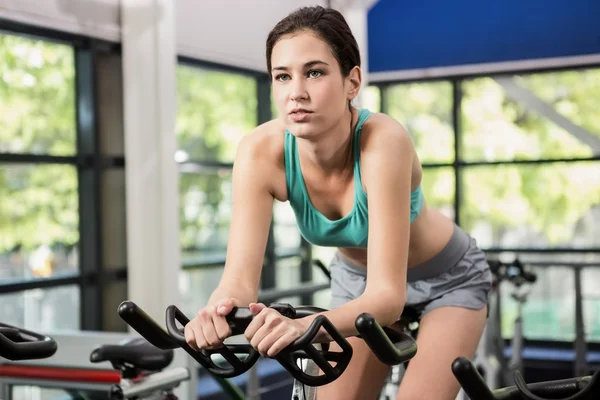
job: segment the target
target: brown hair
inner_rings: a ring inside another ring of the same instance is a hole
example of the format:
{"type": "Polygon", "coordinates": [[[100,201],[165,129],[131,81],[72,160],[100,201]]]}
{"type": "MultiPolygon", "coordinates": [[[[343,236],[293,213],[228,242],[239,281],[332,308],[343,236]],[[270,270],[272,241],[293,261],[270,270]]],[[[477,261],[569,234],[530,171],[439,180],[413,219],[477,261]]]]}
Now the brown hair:
{"type": "Polygon", "coordinates": [[[312,7],[303,7],[296,10],[280,21],[271,31],[268,36],[266,43],[266,53],[267,69],[270,77],[272,67],[271,60],[272,52],[275,45],[283,36],[292,34],[301,31],[311,31],[327,43],[330,47],[334,56],[340,65],[341,72],[344,77],[347,77],[354,66],[360,66],[361,62],[358,45],[344,17],[339,11],[321,6],[314,6],[312,7]]]}

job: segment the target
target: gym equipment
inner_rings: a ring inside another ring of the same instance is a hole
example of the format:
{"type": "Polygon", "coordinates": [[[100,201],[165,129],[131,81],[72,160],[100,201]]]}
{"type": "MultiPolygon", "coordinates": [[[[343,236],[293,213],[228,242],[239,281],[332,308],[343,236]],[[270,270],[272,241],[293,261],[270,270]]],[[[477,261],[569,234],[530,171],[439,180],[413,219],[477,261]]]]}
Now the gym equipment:
{"type": "MultiPolygon", "coordinates": [[[[90,357],[90,362],[97,363],[107,361],[111,362],[112,366],[121,373],[121,382],[112,386],[109,391],[108,399],[115,400],[178,400],[172,391],[182,382],[190,378],[189,371],[184,367],[165,370],[171,363],[173,359],[173,351],[164,351],[156,348],[141,338],[130,338],[117,345],[102,345],[93,350],[90,357]]],[[[0,323],[0,357],[13,361],[34,360],[49,358],[55,354],[58,348],[56,341],[52,338],[38,333],[6,324],[0,323]]],[[[77,389],[64,388],[69,392],[77,397],[77,389]]]]}
{"type": "Polygon", "coordinates": [[[0,323],[0,357],[13,361],[20,360],[42,359],[50,357],[55,354],[57,347],[55,340],[50,337],[34,332],[6,324],[0,323]]]}
{"type": "Polygon", "coordinates": [[[532,284],[536,282],[537,278],[536,274],[525,267],[517,257],[512,264],[506,265],[504,277],[513,284],[514,290],[511,297],[517,301],[518,308],[517,315],[514,322],[513,337],[511,343],[511,358],[505,371],[504,381],[506,385],[516,385],[514,371],[523,371],[523,365],[522,354],[524,345],[523,326],[522,316],[523,308],[530,290],[532,284]]]}
{"type": "Polygon", "coordinates": [[[190,374],[187,368],[182,367],[165,370],[171,363],[173,359],[173,350],[162,350],[157,348],[141,338],[135,338],[116,345],[102,345],[93,350],[90,356],[90,362],[97,363],[109,361],[116,370],[121,372],[121,382],[112,386],[109,391],[109,400],[177,400],[177,396],[173,395],[173,390],[182,382],[190,379],[190,374]]]}
{"type": "Polygon", "coordinates": [[[592,376],[587,376],[527,384],[524,380],[519,370],[514,370],[514,377],[515,385],[492,390],[488,387],[474,365],[467,358],[459,357],[452,364],[452,371],[467,395],[473,400],[547,400],[551,399],[568,400],[590,400],[600,398],[600,370],[592,376]]]}
{"type": "MultiPolygon", "coordinates": [[[[316,387],[331,383],[344,372],[352,356],[352,347],[324,315],[318,315],[304,334],[274,358],[295,378],[292,399],[296,400],[313,398],[316,387]],[[329,342],[313,346],[312,341],[321,328],[325,329],[340,347],[341,351],[330,351],[329,342]],[[310,374],[318,369],[322,374],[310,374]],[[336,362],[334,367],[329,362],[336,362]]],[[[242,374],[250,369],[259,358],[259,353],[247,343],[233,343],[226,339],[223,348],[197,351],[191,348],[185,340],[183,329],[177,326],[178,321],[183,327],[190,321],[176,306],[170,305],[166,311],[166,320],[167,332],[139,307],[131,301],[125,301],[117,308],[120,317],[152,344],[160,349],[182,348],[213,375],[223,378],[230,378],[242,374]],[[219,354],[225,362],[215,362],[213,356],[219,354]]],[[[357,317],[355,324],[361,338],[368,344],[378,358],[385,363],[399,364],[407,361],[417,353],[416,344],[410,335],[389,327],[381,327],[370,314],[364,313],[357,317]]],[[[248,307],[235,307],[226,318],[231,327],[232,336],[241,335],[254,317],[248,307]]],[[[288,318],[299,318],[323,312],[328,310],[309,306],[293,307],[288,304],[273,303],[269,306],[288,318]]]]}
{"type": "MultiPolygon", "coordinates": [[[[398,389],[403,376],[408,365],[409,361],[404,362],[406,363],[392,365],[388,375],[378,397],[378,400],[395,400],[398,389]]],[[[396,326],[416,340],[418,332],[420,317],[420,312],[414,308],[410,307],[405,307],[400,318],[396,326]]],[[[312,264],[321,271],[331,282],[331,274],[329,270],[322,261],[318,259],[314,259],[312,264]]]]}
{"type": "MultiPolygon", "coordinates": [[[[491,289],[488,298],[488,318],[479,344],[473,359],[473,364],[483,378],[489,388],[493,390],[499,388],[503,385],[503,378],[502,373],[505,369],[505,362],[503,353],[504,343],[501,335],[500,314],[500,302],[499,287],[500,283],[504,278],[504,264],[496,260],[490,260],[488,263],[492,273],[493,279],[491,289]]],[[[468,400],[466,395],[462,389],[457,398],[461,400],[468,400]]]]}

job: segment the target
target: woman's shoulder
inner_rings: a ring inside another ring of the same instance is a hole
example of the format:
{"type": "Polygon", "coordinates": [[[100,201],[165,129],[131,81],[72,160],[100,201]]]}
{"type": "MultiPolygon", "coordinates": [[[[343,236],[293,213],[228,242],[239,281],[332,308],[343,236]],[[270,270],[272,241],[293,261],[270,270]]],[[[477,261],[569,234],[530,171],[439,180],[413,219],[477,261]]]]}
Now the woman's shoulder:
{"type": "Polygon", "coordinates": [[[412,140],[403,125],[396,119],[384,113],[378,112],[371,112],[369,116],[364,123],[361,132],[361,147],[363,150],[376,149],[384,149],[389,145],[407,147],[411,149],[413,148],[412,140]]]}
{"type": "Polygon", "coordinates": [[[285,130],[280,121],[274,119],[259,125],[244,136],[238,146],[236,158],[247,157],[256,161],[260,160],[265,161],[278,161],[283,155],[284,133],[285,130]]]}

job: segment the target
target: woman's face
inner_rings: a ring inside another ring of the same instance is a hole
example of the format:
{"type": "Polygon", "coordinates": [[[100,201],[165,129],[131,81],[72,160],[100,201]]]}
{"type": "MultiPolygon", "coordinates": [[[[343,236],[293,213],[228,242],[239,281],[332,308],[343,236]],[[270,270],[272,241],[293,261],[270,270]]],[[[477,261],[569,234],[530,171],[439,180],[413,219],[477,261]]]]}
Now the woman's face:
{"type": "Polygon", "coordinates": [[[312,137],[331,128],[336,125],[348,110],[348,101],[355,97],[358,90],[356,83],[351,77],[358,74],[356,67],[350,77],[343,77],[340,70],[340,66],[328,44],[311,32],[305,31],[283,37],[274,46],[271,59],[272,71],[273,94],[280,118],[288,129],[297,137],[312,137]]]}

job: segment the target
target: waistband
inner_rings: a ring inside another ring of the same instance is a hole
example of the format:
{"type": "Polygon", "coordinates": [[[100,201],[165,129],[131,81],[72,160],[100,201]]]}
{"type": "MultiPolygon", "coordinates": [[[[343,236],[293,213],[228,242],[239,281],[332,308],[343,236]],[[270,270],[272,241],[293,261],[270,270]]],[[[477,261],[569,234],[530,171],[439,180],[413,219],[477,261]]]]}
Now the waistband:
{"type": "Polygon", "coordinates": [[[469,248],[471,241],[471,237],[463,230],[455,224],[452,236],[444,248],[437,254],[425,262],[418,264],[408,269],[407,274],[407,281],[412,282],[420,280],[432,278],[445,272],[456,265],[463,257],[469,248]]]}
{"type": "MultiPolygon", "coordinates": [[[[452,236],[444,248],[437,254],[428,260],[412,267],[407,270],[407,282],[412,282],[420,280],[432,278],[445,272],[457,264],[462,258],[469,248],[471,240],[470,236],[454,223],[454,228],[452,236]]],[[[338,252],[336,252],[333,262],[357,274],[367,276],[367,269],[360,266],[356,265],[345,258],[338,252]]]]}

